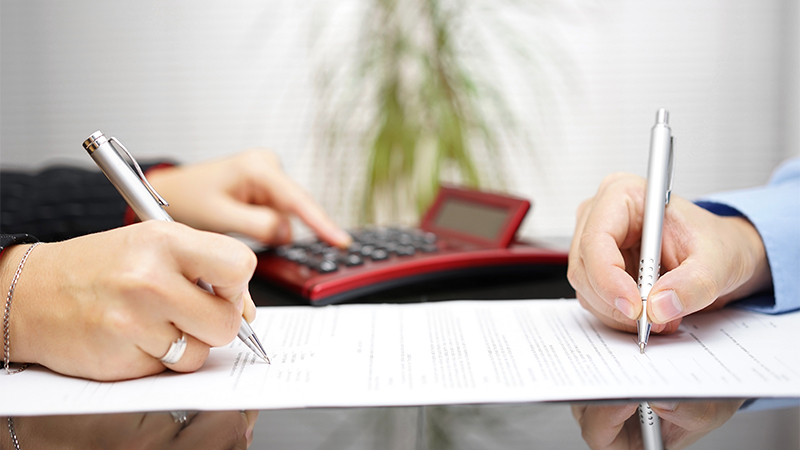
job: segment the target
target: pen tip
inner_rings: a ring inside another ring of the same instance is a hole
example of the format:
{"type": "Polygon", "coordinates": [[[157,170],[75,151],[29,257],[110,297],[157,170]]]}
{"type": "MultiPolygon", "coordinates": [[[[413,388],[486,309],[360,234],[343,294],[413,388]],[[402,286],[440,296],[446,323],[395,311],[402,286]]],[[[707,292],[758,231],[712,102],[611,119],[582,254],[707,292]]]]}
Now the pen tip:
{"type": "Polygon", "coordinates": [[[639,345],[640,350],[640,354],[644,354],[645,353],[645,349],[646,345],[644,342],[640,342],[639,345]]]}

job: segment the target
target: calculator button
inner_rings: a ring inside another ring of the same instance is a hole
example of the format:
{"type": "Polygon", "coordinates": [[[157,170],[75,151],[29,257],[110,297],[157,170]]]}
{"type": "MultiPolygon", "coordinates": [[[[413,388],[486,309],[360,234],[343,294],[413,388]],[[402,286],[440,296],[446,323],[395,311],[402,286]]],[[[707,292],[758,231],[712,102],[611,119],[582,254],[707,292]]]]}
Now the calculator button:
{"type": "Polygon", "coordinates": [[[338,249],[334,248],[327,248],[321,255],[322,259],[327,260],[333,261],[337,260],[340,256],[340,252],[338,249]]]}
{"type": "Polygon", "coordinates": [[[338,265],[334,261],[326,260],[321,260],[315,268],[318,272],[323,273],[329,273],[338,270],[338,265]]]}
{"type": "Polygon", "coordinates": [[[361,255],[356,253],[352,253],[350,254],[349,254],[345,257],[343,259],[344,264],[349,267],[360,265],[364,263],[364,261],[361,255]]]}
{"type": "Polygon", "coordinates": [[[287,251],[286,258],[294,262],[302,264],[306,263],[309,259],[309,256],[305,249],[299,248],[293,248],[287,251]]]}
{"type": "Polygon", "coordinates": [[[363,256],[370,256],[375,249],[375,245],[363,245],[359,253],[363,256]]]}
{"type": "Polygon", "coordinates": [[[389,253],[384,249],[380,248],[375,248],[370,254],[371,259],[375,261],[384,260],[388,258],[389,257],[389,253]]]}
{"type": "Polygon", "coordinates": [[[397,241],[400,245],[410,245],[414,242],[414,238],[412,234],[405,232],[403,232],[398,236],[397,241]]]}
{"type": "Polygon", "coordinates": [[[378,245],[378,247],[383,249],[390,253],[394,253],[397,251],[398,245],[397,243],[392,241],[388,241],[378,245]]]}
{"type": "Polygon", "coordinates": [[[331,248],[326,244],[318,242],[317,242],[310,244],[308,249],[312,253],[310,254],[318,255],[323,253],[327,251],[327,250],[331,248]]]}
{"type": "Polygon", "coordinates": [[[438,251],[438,246],[435,244],[429,243],[428,243],[420,245],[415,247],[424,253],[430,253],[438,251]]]}
{"type": "Polygon", "coordinates": [[[416,252],[415,248],[411,245],[398,245],[396,249],[396,254],[399,256],[410,256],[415,254],[416,252]]]}

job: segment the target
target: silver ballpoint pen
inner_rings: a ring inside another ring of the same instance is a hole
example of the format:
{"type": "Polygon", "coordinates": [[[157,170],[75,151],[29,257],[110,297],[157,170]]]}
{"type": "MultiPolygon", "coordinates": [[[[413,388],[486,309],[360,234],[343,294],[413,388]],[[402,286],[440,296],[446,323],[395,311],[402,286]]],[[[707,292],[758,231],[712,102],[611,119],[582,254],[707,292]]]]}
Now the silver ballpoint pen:
{"type": "Polygon", "coordinates": [[[642,310],[641,315],[637,322],[638,338],[640,353],[644,353],[650,335],[651,323],[647,315],[647,299],[652,288],[659,276],[661,255],[663,223],[666,206],[669,202],[672,185],[674,168],[674,156],[673,139],[669,125],[669,112],[662,108],[657,111],[656,124],[652,127],[643,224],[640,252],[640,261],[638,283],[639,292],[642,302],[642,310]]]}
{"type": "MultiPolygon", "coordinates": [[[[120,193],[127,203],[141,220],[157,220],[173,222],[172,218],[164,209],[168,204],[155,190],[146,179],[137,162],[122,144],[115,137],[107,138],[99,130],[89,136],[83,143],[84,148],[120,193]],[[133,164],[135,171],[128,162],[124,160],[117,146],[123,151],[133,164]]],[[[254,353],[268,363],[269,359],[257,336],[245,319],[242,318],[238,336],[254,353]]],[[[207,291],[213,293],[213,288],[206,282],[200,280],[196,283],[207,291]]]]}
{"type": "MultiPolygon", "coordinates": [[[[642,238],[641,242],[638,286],[642,304],[642,313],[637,322],[639,352],[644,355],[651,329],[651,323],[647,315],[647,299],[652,288],[659,276],[661,255],[663,223],[666,206],[669,203],[674,173],[674,142],[669,125],[669,112],[662,108],[657,111],[656,122],[651,131],[651,136],[642,238]]],[[[639,403],[638,411],[644,450],[663,450],[663,445],[660,427],[660,419],[652,410],[647,401],[639,403]]]]}

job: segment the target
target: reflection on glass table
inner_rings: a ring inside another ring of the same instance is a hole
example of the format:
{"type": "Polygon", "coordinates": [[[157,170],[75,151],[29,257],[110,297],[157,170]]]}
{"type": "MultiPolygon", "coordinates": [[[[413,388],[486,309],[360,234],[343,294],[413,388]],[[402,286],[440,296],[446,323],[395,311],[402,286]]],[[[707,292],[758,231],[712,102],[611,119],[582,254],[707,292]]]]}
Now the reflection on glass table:
{"type": "MultiPolygon", "coordinates": [[[[597,448],[620,449],[638,448],[638,427],[635,421],[636,402],[593,402],[585,404],[549,403],[374,408],[338,408],[254,411],[203,412],[181,411],[166,412],[62,416],[14,417],[13,424],[21,449],[108,449],[125,448],[148,449],[203,449],[382,450],[565,449],[597,448]]],[[[652,405],[664,415],[663,435],[667,448],[716,449],[800,449],[800,399],[782,400],[729,400],[670,402],[652,405]]],[[[0,448],[14,448],[7,430],[1,430],[0,448]]],[[[2,418],[2,424],[7,426],[7,418],[2,418]]]]}
{"type": "Polygon", "coordinates": [[[3,431],[0,435],[0,448],[25,450],[44,449],[80,449],[84,450],[101,449],[105,450],[116,449],[210,449],[245,449],[252,444],[253,431],[258,417],[258,411],[219,411],[207,412],[185,411],[166,412],[44,416],[2,418],[3,431]]]}

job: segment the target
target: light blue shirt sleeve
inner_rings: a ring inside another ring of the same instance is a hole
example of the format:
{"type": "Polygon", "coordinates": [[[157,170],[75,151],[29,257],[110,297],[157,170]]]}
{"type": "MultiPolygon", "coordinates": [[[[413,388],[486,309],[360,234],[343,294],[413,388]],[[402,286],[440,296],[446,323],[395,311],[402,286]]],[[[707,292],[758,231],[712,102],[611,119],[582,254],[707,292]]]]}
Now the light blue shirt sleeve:
{"type": "Polygon", "coordinates": [[[710,195],[697,201],[698,205],[716,214],[728,216],[734,215],[746,217],[757,229],[764,243],[773,280],[773,292],[758,294],[740,301],[738,305],[760,312],[775,314],[800,309],[800,158],[794,158],[784,162],[775,172],[767,185],[759,187],[710,195]]]}

